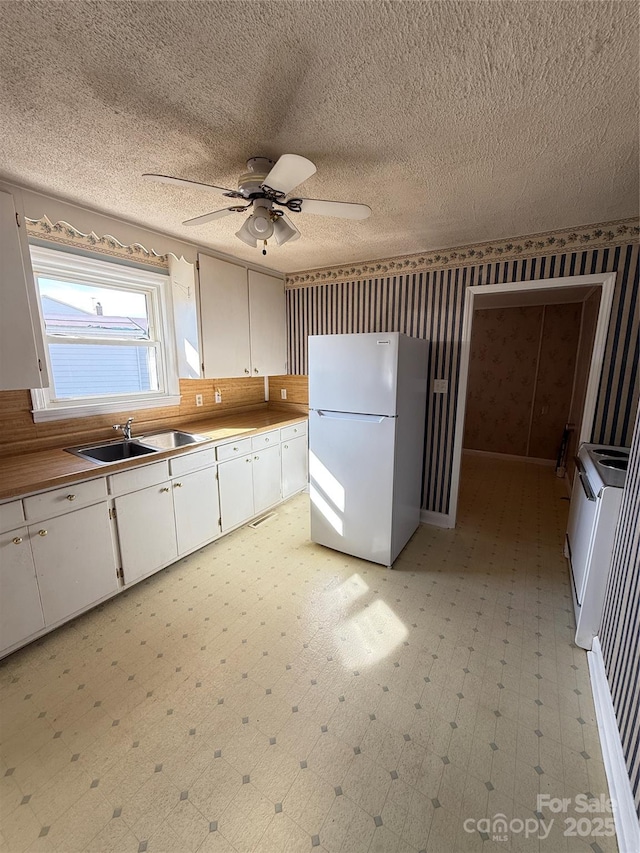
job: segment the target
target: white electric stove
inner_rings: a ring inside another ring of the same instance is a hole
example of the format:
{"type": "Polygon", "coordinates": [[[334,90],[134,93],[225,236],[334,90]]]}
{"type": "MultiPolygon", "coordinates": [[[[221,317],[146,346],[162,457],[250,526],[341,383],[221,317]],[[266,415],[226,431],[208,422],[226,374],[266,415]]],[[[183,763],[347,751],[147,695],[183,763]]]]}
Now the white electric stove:
{"type": "Polygon", "coordinates": [[[576,625],[576,644],[586,649],[591,649],[593,640],[600,628],[617,520],[619,513],[629,455],[629,448],[585,443],[580,446],[577,457],[565,546],[565,555],[569,561],[576,625]]]}

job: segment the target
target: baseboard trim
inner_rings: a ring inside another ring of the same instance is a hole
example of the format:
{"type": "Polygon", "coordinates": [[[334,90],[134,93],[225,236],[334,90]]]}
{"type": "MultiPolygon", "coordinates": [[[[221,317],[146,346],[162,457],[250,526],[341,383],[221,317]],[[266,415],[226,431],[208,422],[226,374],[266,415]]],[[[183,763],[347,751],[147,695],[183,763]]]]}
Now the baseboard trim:
{"type": "Polygon", "coordinates": [[[556,465],[556,460],[531,457],[478,450],[463,448],[463,454],[468,455],[514,461],[525,462],[552,467],[556,465]]]}
{"type": "Polygon", "coordinates": [[[605,669],[599,638],[594,636],[592,650],[587,653],[595,708],[606,774],[611,796],[618,844],[620,853],[637,853],[640,849],[640,826],[638,822],[632,790],[624,757],[605,669]]]}
{"type": "Polygon", "coordinates": [[[451,529],[455,527],[455,520],[450,515],[426,510],[421,510],[420,517],[420,523],[424,524],[428,524],[442,528],[451,529]]]}

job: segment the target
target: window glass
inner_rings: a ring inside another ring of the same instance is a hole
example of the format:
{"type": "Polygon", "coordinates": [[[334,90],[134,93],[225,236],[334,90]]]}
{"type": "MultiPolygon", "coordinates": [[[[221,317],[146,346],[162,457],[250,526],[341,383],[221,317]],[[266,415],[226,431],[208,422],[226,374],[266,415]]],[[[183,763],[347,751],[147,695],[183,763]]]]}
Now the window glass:
{"type": "Polygon", "coordinates": [[[116,411],[118,405],[161,405],[161,399],[176,393],[177,379],[172,351],[173,339],[169,340],[168,309],[165,293],[167,277],[157,273],[55,250],[32,247],[31,254],[44,328],[51,387],[42,393],[31,392],[36,410],[62,411],[71,407],[100,407],[95,411],[116,411]]]}

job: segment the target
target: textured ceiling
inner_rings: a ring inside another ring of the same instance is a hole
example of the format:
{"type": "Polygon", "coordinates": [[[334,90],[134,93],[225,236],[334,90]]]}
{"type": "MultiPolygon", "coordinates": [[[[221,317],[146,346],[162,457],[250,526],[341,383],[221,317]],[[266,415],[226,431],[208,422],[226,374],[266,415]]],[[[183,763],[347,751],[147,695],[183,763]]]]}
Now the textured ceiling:
{"type": "Polygon", "coordinates": [[[361,223],[292,213],[303,238],[268,252],[268,266],[289,272],[331,264],[374,259],[629,217],[638,213],[638,5],[634,2],[293,2],[2,2],[0,34],[0,174],[9,180],[260,264],[262,255],[234,238],[242,215],[188,229],[180,221],[229,204],[218,192],[148,184],[139,177],[148,170],[234,187],[248,157],[295,152],[314,160],[319,170],[297,191],[303,196],[369,203],[374,213],[361,223]]]}

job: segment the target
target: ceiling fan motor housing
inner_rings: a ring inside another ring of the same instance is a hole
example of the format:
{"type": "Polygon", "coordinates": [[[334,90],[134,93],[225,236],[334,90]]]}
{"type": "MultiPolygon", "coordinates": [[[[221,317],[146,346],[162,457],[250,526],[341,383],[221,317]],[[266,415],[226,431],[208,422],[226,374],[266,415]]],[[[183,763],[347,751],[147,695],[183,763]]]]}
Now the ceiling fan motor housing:
{"type": "Polygon", "coordinates": [[[240,175],[238,182],[238,188],[244,197],[248,198],[255,194],[260,194],[264,180],[271,170],[274,164],[272,160],[264,157],[254,157],[247,160],[247,167],[248,171],[240,175]]]}

